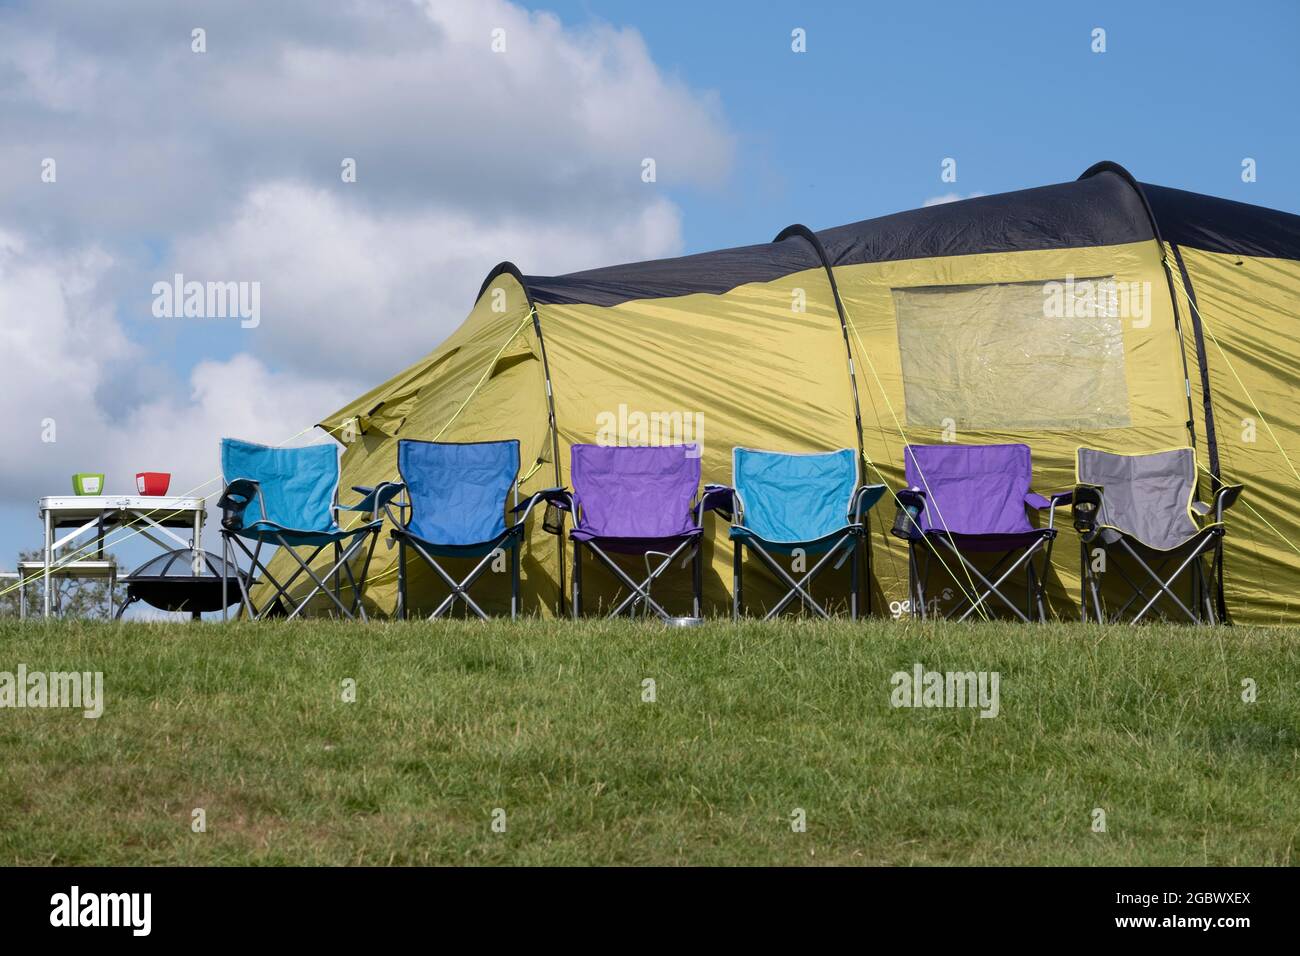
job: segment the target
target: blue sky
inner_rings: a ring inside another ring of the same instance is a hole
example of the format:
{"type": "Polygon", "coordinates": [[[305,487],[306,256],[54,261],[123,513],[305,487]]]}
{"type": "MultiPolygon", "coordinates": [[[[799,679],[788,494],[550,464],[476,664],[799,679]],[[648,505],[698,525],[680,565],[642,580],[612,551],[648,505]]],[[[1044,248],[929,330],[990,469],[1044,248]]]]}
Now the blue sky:
{"type": "MultiPolygon", "coordinates": [[[[817,229],[915,207],[943,196],[987,194],[1069,180],[1100,159],[1119,161],[1141,179],[1300,213],[1300,140],[1293,97],[1300,88],[1300,4],[924,3],[556,2],[513,4],[505,0],[375,0],[359,5],[243,0],[137,0],[112,6],[2,0],[0,21],[0,352],[9,359],[0,399],[11,412],[0,425],[0,569],[39,540],[35,497],[66,492],[72,471],[106,470],[110,492],[128,491],[135,470],[171,470],[175,489],[214,492],[221,435],[278,443],[428,352],[461,321],[485,272],[503,258],[540,274],[765,241],[794,221],[817,229]],[[152,283],[182,271],[188,278],[260,282],[265,316],[255,330],[231,321],[160,319],[150,313],[152,283]],[[340,182],[340,158],[358,159],[358,183],[340,182]],[[500,26],[510,39],[502,56],[489,49],[489,34],[500,26]],[[657,159],[657,183],[640,182],[642,157],[657,159]],[[41,182],[39,163],[58,159],[58,183],[41,182]],[[58,443],[39,441],[43,419],[58,420],[58,443]],[[957,160],[957,182],[940,181],[943,159],[957,160]],[[807,52],[791,51],[793,29],[806,30],[807,52]],[[1106,53],[1091,52],[1093,29],[1105,29],[1106,53]],[[1257,162],[1257,182],[1241,181],[1245,157],[1257,162]],[[205,30],[206,50],[192,50],[193,28],[205,30]]],[[[120,548],[126,567],[148,555],[135,541],[120,548]]]]}
{"type": "Polygon", "coordinates": [[[696,85],[716,89],[739,140],[735,170],[719,194],[682,193],[690,251],[763,240],[791,221],[819,228],[915,207],[929,197],[954,191],[994,193],[1073,179],[1094,162],[1109,158],[1127,167],[1141,180],[1300,213],[1300,126],[1295,97],[1300,88],[1300,4],[1195,2],[1177,4],[1016,2],[992,4],[758,3],[744,5],[704,3],[597,3],[573,0],[544,5],[574,23],[603,18],[641,31],[659,63],[696,85]],[[938,179],[941,159],[958,159],[958,183],[951,187],[938,179]],[[807,31],[807,53],[791,53],[789,31],[798,25],[807,31]],[[1259,178],[1250,185],[1241,181],[1241,159],[1256,158],[1259,178]],[[1091,33],[1096,26],[1106,29],[1107,52],[1091,53],[1091,33]]]}

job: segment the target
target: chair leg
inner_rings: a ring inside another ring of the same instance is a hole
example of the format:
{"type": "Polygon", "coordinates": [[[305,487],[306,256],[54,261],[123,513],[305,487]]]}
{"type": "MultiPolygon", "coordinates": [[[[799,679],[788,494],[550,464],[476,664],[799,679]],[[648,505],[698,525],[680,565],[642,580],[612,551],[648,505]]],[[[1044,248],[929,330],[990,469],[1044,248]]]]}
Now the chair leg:
{"type": "MultiPolygon", "coordinates": [[[[364,607],[362,603],[362,585],[358,586],[348,562],[343,562],[341,570],[346,574],[353,598],[350,609],[353,614],[359,616],[363,622],[366,618],[364,607]]],[[[336,596],[342,601],[342,586],[341,581],[336,587],[336,596]]],[[[338,570],[335,574],[336,582],[338,579],[338,570]]],[[[364,583],[364,569],[362,579],[364,583]]]]}
{"type": "Polygon", "coordinates": [[[907,603],[909,612],[912,617],[916,618],[915,596],[916,586],[915,582],[916,578],[914,547],[914,543],[909,541],[907,546],[908,552],[908,599],[907,603]]]}
{"type": "Polygon", "coordinates": [[[703,554],[703,539],[698,544],[693,559],[694,617],[699,618],[702,614],[703,554]]]}
{"type": "Polygon", "coordinates": [[[1028,565],[1026,571],[1026,579],[1027,583],[1025,612],[1028,617],[1034,615],[1035,593],[1035,574],[1032,560],[1028,565]]]}
{"type": "Polygon", "coordinates": [[[223,531],[222,536],[236,572],[236,580],[239,590],[241,612],[254,621],[262,619],[269,610],[277,605],[280,595],[286,592],[300,574],[295,572],[284,585],[276,579],[265,569],[259,559],[263,542],[259,539],[252,551],[236,537],[223,531]],[[275,590],[265,609],[260,611],[251,600],[250,588],[254,577],[260,570],[264,581],[275,590]],[[249,562],[247,574],[239,573],[236,551],[237,546],[249,562]]]}
{"type": "Polygon", "coordinates": [[[733,571],[733,620],[738,621],[744,613],[743,588],[743,557],[741,540],[737,538],[734,542],[733,571]]]}
{"type": "Polygon", "coordinates": [[[361,573],[359,583],[351,568],[352,557],[342,565],[353,594],[352,610],[363,622],[368,620],[368,616],[364,606],[364,590],[368,580],[369,568],[380,532],[376,529],[368,534],[369,544],[365,549],[365,557],[361,564],[361,573]]]}
{"type": "Polygon", "coordinates": [[[408,619],[408,591],[406,562],[407,560],[405,540],[399,538],[398,543],[398,619],[404,621],[408,619]]]}
{"type": "Polygon", "coordinates": [[[339,564],[342,551],[340,543],[336,541],[333,546],[334,564],[334,569],[332,577],[335,597],[341,601],[342,595],[339,564]]]}
{"type": "Polygon", "coordinates": [[[1042,575],[1036,575],[1036,584],[1035,595],[1037,607],[1038,619],[1040,623],[1046,623],[1045,594],[1045,586],[1046,566],[1042,575]]]}
{"type": "Polygon", "coordinates": [[[1099,574],[1094,572],[1090,577],[1090,588],[1093,604],[1094,615],[1097,623],[1102,624],[1106,623],[1106,615],[1103,603],[1100,596],[1100,589],[1101,585],[1099,574]]]}
{"type": "MultiPolygon", "coordinates": [[[[252,552],[241,542],[223,531],[222,536],[231,555],[235,556],[234,547],[236,543],[250,560],[247,576],[238,573],[237,557],[235,561],[240,598],[241,610],[251,620],[259,620],[261,616],[251,599],[249,591],[253,577],[261,566],[259,560],[261,545],[260,539],[252,552]]],[[[274,579],[264,572],[264,576],[271,580],[271,585],[276,588],[277,594],[283,590],[274,579]]]]}
{"type": "Polygon", "coordinates": [[[925,589],[917,557],[917,547],[915,541],[909,541],[909,575],[911,580],[912,602],[912,617],[924,620],[926,616],[925,595],[925,589]]]}
{"type": "Polygon", "coordinates": [[[522,544],[522,540],[517,538],[510,548],[511,597],[511,620],[517,619],[520,597],[520,551],[522,544]]]}
{"type": "MultiPolygon", "coordinates": [[[[681,542],[671,553],[650,551],[644,552],[648,577],[640,582],[634,579],[592,541],[587,543],[588,550],[606,566],[615,579],[629,590],[628,596],[610,610],[607,617],[611,618],[618,617],[625,609],[634,620],[639,614],[648,615],[653,612],[666,621],[673,617],[662,605],[654,600],[650,593],[654,582],[687,550],[698,543],[690,540],[681,542]],[[647,560],[652,555],[662,558],[660,563],[652,568],[647,560]]],[[[681,561],[684,567],[689,556],[681,561]]]]}
{"type": "MultiPolygon", "coordinates": [[[[476,582],[493,567],[504,554],[502,547],[497,547],[479,556],[479,560],[467,574],[459,580],[440,564],[435,556],[426,551],[418,541],[398,538],[402,549],[399,555],[399,601],[404,619],[409,613],[409,595],[401,595],[410,577],[404,570],[408,550],[413,552],[448,589],[448,593],[428,616],[428,620],[437,620],[445,616],[453,616],[458,602],[464,605],[466,619],[472,615],[481,620],[490,620],[489,615],[472,596],[472,589],[476,582]]],[[[511,618],[515,617],[520,604],[520,568],[522,540],[517,538],[503,546],[509,549],[509,574],[511,581],[511,618]]]]}
{"type": "Polygon", "coordinates": [[[1080,603],[1081,623],[1087,624],[1088,620],[1088,605],[1087,594],[1088,574],[1087,553],[1086,544],[1080,539],[1080,603]]]}
{"type": "MultiPolygon", "coordinates": [[[[291,556],[302,572],[306,574],[314,586],[311,592],[296,605],[285,620],[292,620],[300,614],[318,593],[330,599],[339,612],[346,618],[353,621],[356,617],[342,602],[338,592],[330,590],[328,578],[339,571],[338,564],[324,575],[318,575],[310,569],[310,565],[323,549],[325,545],[319,547],[304,561],[293,548],[285,543],[282,536],[277,535],[277,541],[281,548],[291,556]]],[[[350,561],[364,540],[359,538],[354,544],[340,554],[339,562],[350,561]]],[[[287,586],[281,592],[288,599],[287,586]]]]}
{"type": "Polygon", "coordinates": [[[1096,573],[1092,569],[1086,542],[1080,541],[1081,555],[1081,611],[1085,624],[1088,619],[1088,600],[1090,595],[1092,600],[1092,608],[1097,624],[1105,624],[1105,618],[1102,610],[1096,573]]]}
{"type": "Polygon", "coordinates": [[[850,619],[855,622],[858,618],[859,580],[859,551],[861,547],[861,541],[854,535],[852,542],[850,558],[850,573],[851,577],[850,588],[850,619]]]}
{"type": "Polygon", "coordinates": [[[1055,538],[1049,538],[1046,543],[1041,572],[1034,572],[1032,559],[1030,563],[1030,571],[1034,573],[1036,586],[1034,591],[1039,623],[1046,623],[1045,600],[1046,580],[1051,568],[1051,556],[1055,538]]]}
{"type": "Polygon", "coordinates": [[[223,623],[228,622],[228,565],[229,543],[225,535],[221,535],[222,541],[222,619],[223,623]]]}
{"type": "Polygon", "coordinates": [[[873,559],[873,547],[869,523],[868,521],[863,539],[865,573],[864,577],[865,597],[865,616],[870,617],[873,611],[872,579],[873,559]]]}
{"type": "Polygon", "coordinates": [[[1221,539],[1206,553],[1211,561],[1207,570],[1204,561],[1198,561],[1201,605],[1198,609],[1198,614],[1204,613],[1204,623],[1213,626],[1219,623],[1214,610],[1214,583],[1218,568],[1218,563],[1221,545],[1221,539]]]}
{"type": "Polygon", "coordinates": [[[582,616],[582,565],[581,542],[575,539],[573,553],[573,567],[572,578],[573,584],[572,607],[572,614],[574,621],[582,616]]]}
{"type": "Polygon", "coordinates": [[[1157,585],[1158,590],[1141,610],[1132,619],[1131,623],[1138,623],[1156,604],[1163,594],[1175,605],[1194,623],[1197,623],[1197,615],[1188,610],[1176,594],[1172,591],[1171,587],[1193,562],[1199,562],[1206,549],[1205,543],[1196,543],[1189,555],[1168,579],[1162,579],[1164,563],[1161,563],[1159,572],[1152,570],[1148,565],[1126,540],[1121,542],[1129,554],[1157,585]]]}
{"type": "Polygon", "coordinates": [[[1216,626],[1223,622],[1219,615],[1216,607],[1217,601],[1215,582],[1218,574],[1218,563],[1221,558],[1221,554],[1215,558],[1210,575],[1206,581],[1204,598],[1207,616],[1210,625],[1216,626]]]}
{"type": "MultiPolygon", "coordinates": [[[[752,553],[758,557],[781,585],[790,589],[765,615],[764,620],[773,620],[797,597],[800,603],[800,610],[807,609],[823,618],[830,618],[829,612],[814,600],[809,590],[818,574],[827,568],[850,536],[846,535],[838,539],[812,567],[804,572],[798,581],[771,555],[755,541],[748,542],[752,553]]],[[[843,559],[836,566],[842,565],[843,559]]]]}
{"type": "Polygon", "coordinates": [[[1211,625],[1215,623],[1211,614],[1205,612],[1209,605],[1209,596],[1210,592],[1209,577],[1206,571],[1203,561],[1198,560],[1197,566],[1198,576],[1198,596],[1201,602],[1197,609],[1197,613],[1203,623],[1211,625]]]}
{"type": "Polygon", "coordinates": [[[1216,624],[1226,623],[1228,619],[1226,600],[1224,596],[1224,572],[1223,563],[1224,555],[1223,536],[1220,535],[1216,544],[1213,580],[1213,589],[1214,619],[1216,624]]]}
{"type": "Polygon", "coordinates": [[[1190,582],[1190,603],[1193,614],[1193,624],[1199,625],[1203,623],[1202,617],[1203,607],[1201,597],[1203,572],[1202,563],[1199,559],[1189,568],[1190,582]]]}
{"type": "Polygon", "coordinates": [[[1031,605],[1023,611],[999,589],[1023,564],[1027,569],[1027,577],[1032,570],[1034,553],[1042,546],[1042,539],[1035,541],[1027,550],[1018,553],[1014,550],[1005,553],[994,565],[987,576],[964,554],[949,542],[943,538],[939,540],[966,573],[973,589],[973,597],[968,596],[962,604],[938,615],[941,619],[963,621],[978,611],[985,620],[989,620],[993,603],[988,599],[995,597],[1024,623],[1029,623],[1034,612],[1031,605]],[[993,582],[988,578],[997,573],[1012,556],[1016,558],[993,582]],[[958,611],[964,611],[958,617],[958,611]]]}

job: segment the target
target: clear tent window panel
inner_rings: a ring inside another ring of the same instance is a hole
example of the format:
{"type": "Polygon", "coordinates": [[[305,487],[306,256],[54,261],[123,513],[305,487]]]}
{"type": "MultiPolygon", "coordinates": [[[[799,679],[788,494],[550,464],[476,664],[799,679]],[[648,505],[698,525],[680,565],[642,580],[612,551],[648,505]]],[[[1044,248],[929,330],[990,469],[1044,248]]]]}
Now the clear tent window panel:
{"type": "Polygon", "coordinates": [[[903,375],[907,424],[912,427],[987,430],[1098,430],[1127,427],[1131,424],[1123,336],[1123,309],[1114,277],[1066,278],[1049,281],[892,289],[903,375]]]}

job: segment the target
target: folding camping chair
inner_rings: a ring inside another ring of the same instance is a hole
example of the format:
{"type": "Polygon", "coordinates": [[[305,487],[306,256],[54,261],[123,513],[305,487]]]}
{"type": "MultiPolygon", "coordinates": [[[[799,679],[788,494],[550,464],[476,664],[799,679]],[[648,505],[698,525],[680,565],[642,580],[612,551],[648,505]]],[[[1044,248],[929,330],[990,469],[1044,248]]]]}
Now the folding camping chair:
{"type": "Polygon", "coordinates": [[[892,533],[909,542],[910,597],[913,617],[927,617],[927,585],[933,562],[949,555],[958,565],[948,569],[964,592],[964,599],[942,617],[964,620],[989,604],[988,599],[995,596],[1022,621],[1045,621],[1044,583],[1057,530],[1054,526],[1055,508],[1071,498],[1068,492],[1045,497],[1031,490],[1032,465],[1030,448],[1025,444],[947,445],[910,445],[905,448],[905,478],[908,488],[898,492],[899,511],[892,533]],[[1026,570],[1026,599],[1023,611],[1001,588],[1023,566],[1026,570]],[[1001,554],[986,574],[967,558],[966,553],[1001,554]],[[1029,521],[1028,509],[1048,511],[1047,527],[1035,528],[1029,521]],[[1041,554],[1041,567],[1035,567],[1034,557],[1041,554]]]}
{"type": "Polygon", "coordinates": [[[337,446],[330,444],[293,448],[276,448],[225,438],[221,444],[222,468],[226,486],[218,504],[222,510],[222,541],[223,607],[226,602],[225,582],[229,564],[236,563],[234,548],[240,549],[252,564],[246,574],[236,575],[243,609],[254,620],[285,611],[285,601],[291,606],[287,617],[296,617],[317,594],[324,594],[345,617],[367,619],[362,600],[366,576],[382,520],[374,517],[385,504],[379,491],[369,491],[356,505],[340,506],[336,497],[340,475],[337,446]],[[278,546],[292,556],[298,567],[283,583],[269,573],[261,554],[265,545],[278,546]],[[252,600],[249,584],[257,571],[274,590],[259,610],[252,600]],[[354,527],[340,528],[337,518],[340,510],[370,514],[372,519],[354,527]],[[311,591],[296,604],[288,591],[304,573],[314,583],[311,591]],[[323,550],[333,547],[333,567],[319,575],[309,566],[323,550]],[[369,541],[358,582],[349,563],[369,541]],[[346,605],[343,598],[344,575],[352,596],[346,605]],[[313,549],[304,561],[297,548],[313,549]],[[257,505],[250,522],[248,506],[257,505]]]}
{"type": "Polygon", "coordinates": [[[1222,584],[1224,512],[1238,500],[1243,485],[1221,485],[1215,493],[1213,506],[1196,500],[1197,468],[1194,449],[1189,447],[1144,454],[1118,454],[1082,447],[1078,449],[1072,508],[1075,528],[1080,532],[1082,619],[1088,621],[1090,597],[1097,622],[1119,623],[1139,600],[1146,601],[1128,622],[1138,623],[1164,595],[1193,623],[1219,623],[1224,610],[1219,602],[1222,584]],[[1089,545],[1098,545],[1106,554],[1106,569],[1113,567],[1134,594],[1113,616],[1104,613],[1099,592],[1099,575],[1089,558],[1089,545]],[[1109,550],[1117,547],[1147,575],[1135,582],[1119,562],[1109,561],[1109,550]],[[1183,574],[1190,573],[1190,609],[1172,588],[1183,574]],[[1213,512],[1214,521],[1199,526],[1195,516],[1206,517],[1213,512]],[[1164,577],[1167,567],[1179,560],[1173,574],[1164,577]],[[1208,575],[1202,558],[1212,556],[1208,575]],[[1146,591],[1153,581],[1157,589],[1149,598],[1146,591]],[[1152,562],[1143,557],[1142,550],[1156,555],[1152,562]]]}
{"type": "MultiPolygon", "coordinates": [[[[743,584],[743,553],[747,547],[789,591],[768,611],[765,620],[774,618],[797,597],[803,606],[826,619],[831,615],[810,593],[811,582],[827,567],[841,568],[846,559],[851,561],[850,618],[858,618],[860,553],[866,542],[865,516],[885,492],[885,485],[858,485],[858,455],[849,448],[824,453],[794,454],[737,447],[733,449],[733,488],[706,487],[706,499],[733,518],[729,534],[734,546],[733,617],[737,619],[744,613],[743,584]],[[772,554],[792,555],[797,549],[820,558],[796,580],[772,554]]],[[[870,581],[870,548],[866,547],[866,573],[870,581]]],[[[866,608],[870,611],[870,590],[866,608]]]]}
{"type": "Polygon", "coordinates": [[[630,592],[608,614],[614,618],[626,610],[633,615],[641,605],[667,622],[675,618],[651,594],[651,586],[679,557],[692,562],[694,617],[701,615],[703,562],[700,550],[705,499],[697,498],[702,470],[697,445],[615,447],[577,443],[571,450],[572,494],[558,506],[574,514],[575,528],[569,533],[573,544],[573,617],[582,616],[583,550],[591,551],[630,592]],[[613,560],[612,553],[642,555],[648,575],[638,583],[613,560]]]}
{"type": "Polygon", "coordinates": [[[450,611],[458,599],[482,620],[489,616],[468,592],[477,580],[504,552],[508,552],[511,581],[511,618],[517,617],[520,597],[520,554],[528,513],[545,494],[532,495],[524,504],[518,504],[519,441],[510,440],[469,443],[447,443],[401,439],[398,444],[398,469],[403,483],[393,486],[405,492],[405,500],[392,500],[384,507],[392,525],[391,536],[398,544],[399,617],[406,619],[408,607],[407,551],[414,551],[450,589],[450,593],[433,611],[429,619],[435,619],[450,611]],[[458,580],[439,563],[437,558],[479,559],[467,576],[458,580]],[[513,489],[516,519],[510,526],[504,520],[513,489]]]}

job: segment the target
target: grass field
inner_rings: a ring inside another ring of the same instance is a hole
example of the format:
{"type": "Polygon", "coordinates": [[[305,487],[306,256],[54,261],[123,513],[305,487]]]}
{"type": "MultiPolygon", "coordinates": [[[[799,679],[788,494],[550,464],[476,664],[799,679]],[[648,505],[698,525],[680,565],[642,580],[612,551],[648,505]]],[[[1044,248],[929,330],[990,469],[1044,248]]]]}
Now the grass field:
{"type": "Polygon", "coordinates": [[[0,864],[1293,864],[1300,833],[1300,633],[1284,630],[903,625],[721,624],[671,631],[651,623],[524,623],[209,625],[0,624],[0,671],[103,671],[105,711],[96,721],[71,710],[0,709],[0,864]],[[891,673],[925,669],[999,672],[1000,714],[988,720],[973,709],[891,708],[891,673]],[[1256,703],[1241,700],[1246,677],[1259,686],[1256,703]],[[206,814],[206,832],[191,831],[194,808],[206,814]],[[1106,832],[1093,832],[1094,808],[1105,810],[1106,832]],[[791,828],[796,807],[806,813],[806,832],[791,828]],[[642,701],[646,678],[655,681],[655,702],[642,701]],[[505,810],[505,833],[492,828],[496,808],[505,810]],[[356,702],[342,699],[348,678],[356,681],[356,702]]]}

